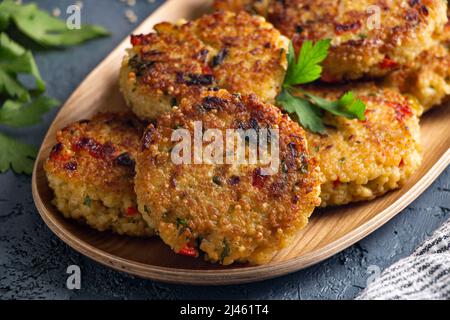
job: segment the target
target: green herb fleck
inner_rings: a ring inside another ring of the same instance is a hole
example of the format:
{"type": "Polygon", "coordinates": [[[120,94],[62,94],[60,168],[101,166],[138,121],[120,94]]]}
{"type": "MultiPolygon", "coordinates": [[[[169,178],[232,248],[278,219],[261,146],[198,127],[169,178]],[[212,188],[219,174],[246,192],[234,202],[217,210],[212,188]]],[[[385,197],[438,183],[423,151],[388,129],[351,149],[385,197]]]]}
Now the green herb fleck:
{"type": "Polygon", "coordinates": [[[287,164],[283,161],[282,160],[281,167],[283,173],[288,173],[288,168],[287,164]]]}
{"type": "Polygon", "coordinates": [[[303,174],[307,174],[309,170],[309,168],[308,163],[303,163],[305,164],[302,164],[300,168],[300,172],[303,174]]]}
{"type": "Polygon", "coordinates": [[[176,221],[176,226],[178,230],[181,227],[187,227],[188,223],[186,219],[178,218],[177,216],[176,221]]]}
{"type": "Polygon", "coordinates": [[[223,264],[223,260],[227,257],[229,256],[231,250],[227,239],[224,239],[223,242],[223,249],[220,258],[220,260],[223,264]]]}
{"type": "Polygon", "coordinates": [[[216,185],[221,186],[222,184],[222,182],[221,177],[217,176],[213,176],[212,180],[216,185]]]}
{"type": "Polygon", "coordinates": [[[92,201],[92,199],[88,196],[87,195],[84,199],[83,205],[84,204],[86,206],[91,207],[92,201]]]}

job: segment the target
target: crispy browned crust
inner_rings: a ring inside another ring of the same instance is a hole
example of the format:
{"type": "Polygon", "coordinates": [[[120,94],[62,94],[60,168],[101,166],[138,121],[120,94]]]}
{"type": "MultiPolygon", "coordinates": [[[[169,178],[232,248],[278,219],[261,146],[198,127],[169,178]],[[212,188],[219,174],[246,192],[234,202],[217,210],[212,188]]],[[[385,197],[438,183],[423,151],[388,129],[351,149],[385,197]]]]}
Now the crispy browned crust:
{"type": "Polygon", "coordinates": [[[258,14],[266,17],[270,0],[215,0],[213,4],[214,8],[218,10],[232,11],[236,12],[244,10],[250,13],[254,14],[258,14]]]}
{"type": "Polygon", "coordinates": [[[424,107],[425,112],[448,101],[450,96],[450,22],[447,22],[444,31],[439,37],[440,43],[423,52],[412,62],[403,66],[391,73],[383,79],[382,84],[387,87],[396,88],[401,92],[412,96],[418,99],[419,103],[424,107]]]}
{"type": "Polygon", "coordinates": [[[57,132],[57,143],[50,154],[46,167],[47,172],[69,179],[73,183],[90,184],[102,190],[119,194],[125,192],[129,193],[133,191],[134,163],[144,125],[132,115],[120,114],[102,113],[89,120],[78,121],[57,132]],[[131,161],[124,165],[117,158],[124,153],[128,154],[131,161]]]}
{"type": "MultiPolygon", "coordinates": [[[[329,55],[324,63],[323,80],[329,82],[366,77],[380,77],[387,74],[397,67],[410,63],[423,51],[435,45],[437,36],[442,31],[446,21],[447,2],[439,0],[396,0],[392,1],[380,0],[375,1],[359,0],[346,1],[330,0],[299,0],[283,1],[271,0],[268,6],[266,18],[286,36],[292,39],[297,50],[305,40],[333,39],[329,55]],[[378,6],[381,10],[380,15],[381,19],[380,28],[371,28],[371,15],[375,11],[367,11],[371,6],[378,6]]],[[[239,8],[235,1],[229,1],[229,9],[239,8]]],[[[227,7],[227,0],[219,5],[222,9],[227,7]]],[[[249,6],[246,0],[245,9],[249,6]]]]}
{"type": "Polygon", "coordinates": [[[325,134],[318,134],[307,132],[307,138],[311,153],[318,161],[324,178],[321,197],[323,206],[342,205],[351,202],[370,200],[402,185],[420,165],[421,161],[420,132],[418,116],[422,111],[422,107],[413,100],[403,96],[397,91],[390,89],[378,87],[370,83],[357,85],[312,87],[308,88],[311,92],[328,99],[335,100],[345,92],[351,90],[366,104],[366,120],[362,121],[348,119],[326,114],[325,121],[327,128],[325,134]]]}
{"type": "Polygon", "coordinates": [[[262,103],[253,95],[240,97],[221,90],[206,92],[199,98],[183,98],[180,107],[159,118],[156,127],[149,126],[142,141],[142,151],[137,158],[136,192],[138,196],[139,209],[155,228],[163,240],[177,253],[186,245],[198,248],[207,254],[208,259],[226,264],[236,261],[248,261],[258,264],[267,262],[277,250],[284,246],[295,233],[304,227],[315,206],[319,205],[319,176],[316,161],[310,158],[303,130],[275,107],[262,103]],[[279,128],[281,166],[277,174],[263,177],[259,175],[260,165],[203,164],[199,165],[174,165],[171,160],[171,151],[176,142],[171,142],[171,136],[175,129],[182,128],[189,130],[192,137],[194,121],[201,121],[204,129],[217,128],[225,134],[225,129],[279,128]],[[177,225],[177,218],[187,222],[184,229],[177,225]],[[229,247],[229,252],[222,258],[225,241],[229,247]]]}
{"type": "Polygon", "coordinates": [[[57,132],[56,138],[57,142],[51,151],[44,167],[51,186],[55,192],[55,204],[62,213],[67,217],[82,221],[99,230],[112,230],[118,233],[136,236],[148,236],[152,233],[143,220],[137,210],[136,197],[134,191],[135,159],[145,125],[133,115],[125,114],[99,113],[89,120],[82,120],[74,123],[57,132]]]}
{"type": "Polygon", "coordinates": [[[139,116],[152,119],[165,111],[170,111],[171,106],[177,104],[185,95],[197,95],[206,88],[217,87],[245,94],[254,93],[266,101],[273,102],[282,84],[286,65],[285,55],[282,54],[287,42],[273,26],[260,17],[253,17],[246,13],[217,12],[213,14],[204,16],[197,20],[181,24],[160,23],[154,27],[156,32],[132,37],[133,48],[122,65],[121,87],[128,101],[139,116]]]}
{"type": "Polygon", "coordinates": [[[388,75],[383,81],[383,85],[396,88],[404,94],[408,94],[417,98],[420,104],[424,107],[424,111],[428,111],[432,108],[440,105],[448,100],[450,95],[450,54],[448,48],[443,45],[438,45],[422,53],[409,65],[401,68],[388,75]]]}

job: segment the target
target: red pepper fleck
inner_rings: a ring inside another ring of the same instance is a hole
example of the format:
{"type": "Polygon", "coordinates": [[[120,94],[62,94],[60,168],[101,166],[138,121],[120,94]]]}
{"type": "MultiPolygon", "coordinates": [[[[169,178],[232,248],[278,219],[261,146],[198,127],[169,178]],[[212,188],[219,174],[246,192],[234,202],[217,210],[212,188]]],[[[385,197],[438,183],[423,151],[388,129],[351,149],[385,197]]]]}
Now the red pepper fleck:
{"type": "Polygon", "coordinates": [[[72,150],[77,152],[83,150],[88,151],[91,156],[100,159],[108,159],[114,155],[115,149],[112,143],[108,142],[104,144],[98,142],[91,138],[86,137],[82,137],[73,143],[72,150]]]}
{"type": "Polygon", "coordinates": [[[202,73],[205,74],[213,74],[213,71],[210,66],[206,65],[204,65],[202,69],[202,73]]]}
{"type": "Polygon", "coordinates": [[[401,169],[404,165],[404,159],[402,158],[399,164],[399,166],[401,169]]]}
{"type": "Polygon", "coordinates": [[[145,39],[145,35],[141,34],[139,35],[131,35],[131,44],[134,46],[142,45],[143,44],[145,39]]]}
{"type": "Polygon", "coordinates": [[[130,207],[126,209],[126,212],[127,216],[133,216],[137,214],[138,213],[137,209],[133,207],[130,207]]]}
{"type": "Polygon", "coordinates": [[[263,188],[268,178],[268,176],[262,175],[261,172],[261,168],[258,168],[254,170],[252,177],[252,185],[258,188],[263,188]]]}
{"type": "Polygon", "coordinates": [[[388,105],[391,107],[395,110],[396,115],[395,117],[397,121],[402,122],[403,122],[405,118],[410,117],[414,114],[413,113],[409,106],[409,105],[396,102],[392,102],[388,105]]]}
{"type": "Polygon", "coordinates": [[[53,160],[58,161],[58,160],[62,161],[66,160],[67,156],[66,158],[62,153],[62,152],[64,148],[63,144],[59,142],[53,147],[50,153],[50,158],[53,160]]]}
{"type": "Polygon", "coordinates": [[[333,181],[333,186],[334,188],[338,187],[341,183],[341,180],[340,182],[339,177],[337,180],[333,181]]]}
{"type": "Polygon", "coordinates": [[[390,69],[394,68],[398,66],[398,63],[388,57],[385,57],[383,61],[380,64],[380,68],[385,69],[390,69]]]}
{"type": "Polygon", "coordinates": [[[196,249],[186,244],[178,253],[179,254],[186,256],[193,257],[197,257],[197,253],[198,254],[196,249]]]}

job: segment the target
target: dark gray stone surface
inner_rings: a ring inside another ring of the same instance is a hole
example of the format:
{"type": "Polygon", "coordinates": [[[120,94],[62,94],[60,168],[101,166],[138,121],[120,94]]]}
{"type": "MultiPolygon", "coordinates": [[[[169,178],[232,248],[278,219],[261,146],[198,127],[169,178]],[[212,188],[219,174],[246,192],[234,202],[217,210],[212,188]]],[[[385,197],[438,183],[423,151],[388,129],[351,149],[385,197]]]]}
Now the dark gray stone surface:
{"type": "MultiPolygon", "coordinates": [[[[41,220],[33,204],[29,177],[15,175],[10,172],[0,176],[0,298],[53,299],[101,299],[105,298],[122,299],[148,299],[152,298],[173,299],[181,298],[206,299],[214,298],[231,299],[353,299],[366,285],[369,266],[373,265],[383,269],[399,259],[410,254],[419,243],[450,216],[450,172],[448,168],[429,189],[404,211],[383,227],[352,247],[320,264],[296,273],[272,280],[247,285],[212,287],[195,287],[164,284],[140,279],[108,269],[75,252],[51,233],[41,220]],[[80,265],[82,274],[82,289],[73,291],[66,289],[66,268],[73,264],[80,265]]],[[[124,16],[126,5],[118,0],[85,0],[82,15],[83,22],[96,23],[107,27],[112,33],[111,37],[90,42],[84,45],[64,50],[37,50],[37,62],[48,85],[48,94],[64,101],[84,78],[135,26],[127,21],[124,16]]],[[[29,142],[39,145],[57,109],[46,116],[43,124],[14,134],[29,142]]],[[[135,10],[141,20],[151,13],[161,1],[151,4],[144,0],[138,0],[135,10]]],[[[50,10],[55,7],[61,8],[64,14],[66,7],[75,1],[62,1],[40,0],[39,5],[50,10]]]]}

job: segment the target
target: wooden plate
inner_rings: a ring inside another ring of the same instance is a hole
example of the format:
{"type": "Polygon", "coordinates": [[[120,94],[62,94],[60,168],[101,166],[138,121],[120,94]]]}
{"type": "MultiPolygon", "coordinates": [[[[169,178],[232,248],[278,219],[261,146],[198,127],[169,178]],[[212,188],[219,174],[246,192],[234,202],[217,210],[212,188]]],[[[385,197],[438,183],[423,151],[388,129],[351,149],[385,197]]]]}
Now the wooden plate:
{"type": "MultiPolygon", "coordinates": [[[[287,274],[315,264],[341,251],[377,229],[398,213],[416,198],[434,181],[450,162],[450,112],[444,107],[431,111],[422,120],[422,136],[424,148],[424,160],[422,166],[403,188],[374,201],[349,206],[317,211],[313,216],[308,226],[298,236],[293,245],[277,254],[270,264],[259,266],[235,265],[225,267],[212,264],[201,260],[176,255],[158,239],[143,240],[121,237],[105,232],[101,233],[79,225],[62,217],[51,203],[52,193],[48,186],[42,165],[55,141],[55,134],[57,130],[74,121],[87,117],[100,110],[114,110],[124,108],[124,102],[119,92],[117,81],[119,68],[124,51],[128,44],[128,38],[116,49],[93,71],[73,94],[62,108],[50,128],[41,147],[34,170],[32,185],[35,204],[46,224],[61,239],[77,251],[107,266],[145,278],[175,283],[215,285],[252,282],[287,274]]],[[[154,24],[164,20],[175,21],[181,18],[193,18],[208,9],[208,0],[171,0],[162,6],[137,29],[134,33],[146,33],[152,30],[154,24]]]]}

